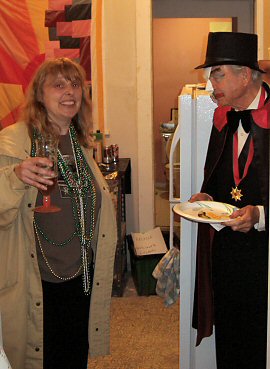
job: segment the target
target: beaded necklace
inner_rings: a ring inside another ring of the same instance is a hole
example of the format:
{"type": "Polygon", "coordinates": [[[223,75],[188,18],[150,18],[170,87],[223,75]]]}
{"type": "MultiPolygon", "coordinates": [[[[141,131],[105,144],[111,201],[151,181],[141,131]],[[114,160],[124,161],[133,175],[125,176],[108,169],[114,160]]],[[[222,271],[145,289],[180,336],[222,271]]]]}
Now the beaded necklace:
{"type": "MultiPolygon", "coordinates": [[[[90,272],[89,250],[94,233],[95,221],[96,193],[93,176],[78,141],[76,131],[73,125],[71,123],[69,131],[73,154],[75,161],[76,172],[73,173],[59,149],[58,150],[58,168],[67,187],[72,203],[72,209],[75,226],[75,232],[66,240],[60,243],[57,243],[50,239],[40,227],[34,219],[34,227],[42,255],[49,269],[55,277],[65,280],[71,279],[77,275],[82,267],[83,271],[83,287],[85,294],[90,294],[91,287],[90,272]],[[61,277],[55,273],[49,264],[41,245],[39,234],[48,242],[53,245],[61,247],[68,245],[75,236],[75,235],[79,238],[81,247],[81,265],[79,270],[71,277],[61,277]],[[90,205],[90,219],[88,227],[86,217],[88,205],[90,205]]],[[[36,156],[34,142],[33,140],[31,156],[36,156]]],[[[34,131],[34,140],[38,133],[34,131]]]]}

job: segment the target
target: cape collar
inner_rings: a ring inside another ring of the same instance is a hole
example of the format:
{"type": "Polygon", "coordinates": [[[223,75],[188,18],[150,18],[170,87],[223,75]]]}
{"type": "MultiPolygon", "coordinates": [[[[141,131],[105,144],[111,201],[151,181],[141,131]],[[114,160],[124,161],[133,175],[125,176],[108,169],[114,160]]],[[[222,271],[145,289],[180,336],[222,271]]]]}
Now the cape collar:
{"type": "MultiPolygon", "coordinates": [[[[269,129],[270,127],[270,104],[265,104],[270,98],[270,90],[269,86],[265,83],[263,83],[262,88],[258,109],[252,111],[251,113],[254,121],[258,126],[262,128],[269,129]]],[[[228,122],[227,117],[227,112],[232,110],[232,106],[220,106],[215,109],[213,121],[214,121],[214,126],[220,131],[226,126],[228,122]]]]}

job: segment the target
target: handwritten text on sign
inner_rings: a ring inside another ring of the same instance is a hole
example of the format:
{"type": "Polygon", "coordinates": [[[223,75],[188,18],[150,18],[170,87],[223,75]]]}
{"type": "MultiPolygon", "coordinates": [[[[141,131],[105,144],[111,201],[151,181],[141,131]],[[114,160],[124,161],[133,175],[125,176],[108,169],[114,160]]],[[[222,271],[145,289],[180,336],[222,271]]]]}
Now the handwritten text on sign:
{"type": "Polygon", "coordinates": [[[164,240],[163,236],[159,227],[144,233],[131,233],[134,245],[134,250],[136,255],[139,256],[155,254],[163,254],[167,252],[168,251],[164,240]]]}

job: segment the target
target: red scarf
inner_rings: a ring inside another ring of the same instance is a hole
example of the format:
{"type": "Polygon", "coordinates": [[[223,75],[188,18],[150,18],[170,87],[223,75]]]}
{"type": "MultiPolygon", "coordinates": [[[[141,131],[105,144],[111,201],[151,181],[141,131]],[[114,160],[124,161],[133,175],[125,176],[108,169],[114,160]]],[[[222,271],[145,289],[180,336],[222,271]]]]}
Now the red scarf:
{"type": "MultiPolygon", "coordinates": [[[[254,143],[252,137],[250,142],[248,155],[242,177],[240,177],[239,173],[238,150],[238,135],[236,130],[233,139],[233,172],[236,189],[233,189],[233,191],[239,191],[237,187],[247,174],[249,167],[252,162],[254,154],[254,143]]],[[[264,87],[262,87],[261,94],[258,106],[258,109],[251,111],[252,116],[254,123],[260,127],[265,129],[270,128],[270,104],[264,105],[266,98],[266,91],[264,87]]],[[[233,109],[229,106],[220,106],[215,110],[214,117],[214,124],[216,128],[220,131],[228,124],[227,116],[227,112],[233,109]]],[[[239,198],[240,201],[241,195],[241,191],[239,192],[240,196],[239,198]]]]}

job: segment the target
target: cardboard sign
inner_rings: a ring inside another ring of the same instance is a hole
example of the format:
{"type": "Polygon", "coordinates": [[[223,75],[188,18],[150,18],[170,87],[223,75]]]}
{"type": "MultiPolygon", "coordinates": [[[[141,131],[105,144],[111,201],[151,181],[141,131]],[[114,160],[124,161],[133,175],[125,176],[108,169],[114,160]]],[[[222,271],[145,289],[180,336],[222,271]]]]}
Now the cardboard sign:
{"type": "Polygon", "coordinates": [[[144,233],[131,233],[134,245],[134,250],[136,255],[139,256],[155,254],[164,254],[168,251],[161,231],[159,227],[144,233]]]}

